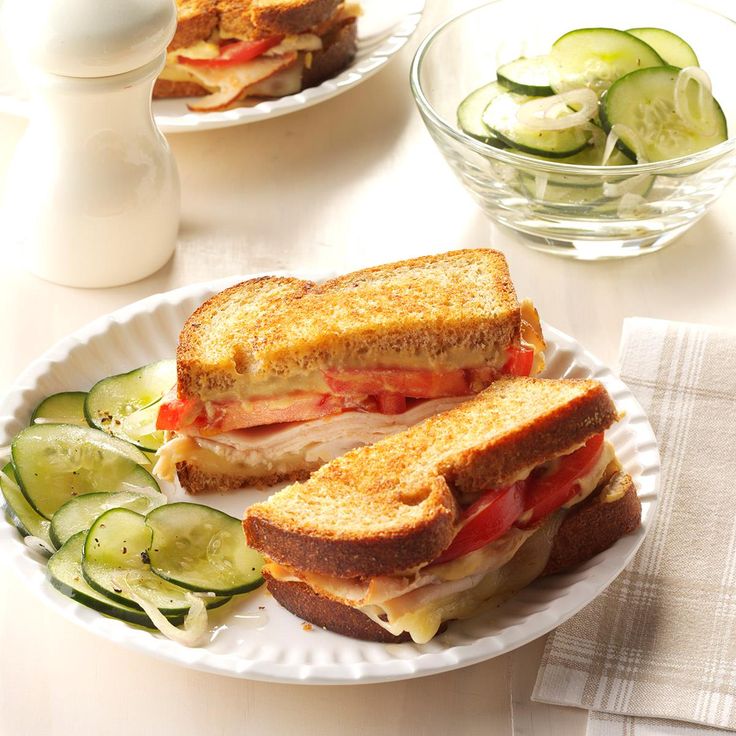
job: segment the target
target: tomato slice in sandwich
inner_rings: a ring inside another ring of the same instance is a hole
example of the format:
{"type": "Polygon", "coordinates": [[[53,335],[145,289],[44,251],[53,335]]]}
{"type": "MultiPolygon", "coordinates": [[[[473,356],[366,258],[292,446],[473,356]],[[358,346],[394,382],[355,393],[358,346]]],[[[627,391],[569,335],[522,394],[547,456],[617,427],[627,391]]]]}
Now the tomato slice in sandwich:
{"type": "Polygon", "coordinates": [[[244,63],[256,58],[283,41],[284,35],[275,35],[267,38],[251,41],[238,41],[221,46],[219,56],[211,58],[192,58],[180,55],[177,59],[179,63],[195,67],[210,68],[222,68],[244,63]]]}
{"type": "Polygon", "coordinates": [[[329,370],[324,371],[325,380],[331,392],[338,395],[367,395],[396,394],[413,398],[435,398],[449,396],[461,396],[469,393],[469,387],[464,369],[445,371],[435,371],[416,369],[357,369],[329,370]]]}
{"type": "Polygon", "coordinates": [[[533,476],[503,488],[490,490],[464,511],[461,528],[450,545],[432,564],[445,563],[481,548],[503,535],[516,523],[522,528],[531,527],[575,496],[579,479],[591,471],[597,462],[603,449],[604,434],[593,435],[580,449],[560,459],[555,471],[545,476],[533,476]],[[517,522],[520,516],[531,509],[531,516],[523,522],[517,522]]]}
{"type": "Polygon", "coordinates": [[[507,348],[507,360],[502,369],[502,373],[507,375],[522,376],[529,376],[532,370],[534,359],[534,350],[531,346],[520,345],[507,348]]]}
{"type": "Polygon", "coordinates": [[[560,507],[576,495],[578,487],[578,480],[592,470],[598,461],[603,449],[604,435],[600,433],[592,437],[579,449],[560,459],[558,467],[550,474],[536,477],[531,475],[527,480],[525,511],[531,510],[531,516],[518,526],[525,528],[532,526],[540,520],[560,507]]]}
{"type": "Polygon", "coordinates": [[[478,549],[501,536],[509,530],[524,509],[524,480],[504,488],[487,491],[482,497],[466,509],[463,515],[462,527],[449,546],[432,564],[448,562],[478,549]]]}

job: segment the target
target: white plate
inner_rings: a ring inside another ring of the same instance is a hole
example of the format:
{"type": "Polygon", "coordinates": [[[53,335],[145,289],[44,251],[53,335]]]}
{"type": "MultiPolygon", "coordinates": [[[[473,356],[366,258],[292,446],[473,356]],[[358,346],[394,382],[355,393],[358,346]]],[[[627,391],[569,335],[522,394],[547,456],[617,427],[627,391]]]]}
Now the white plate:
{"type": "MultiPolygon", "coordinates": [[[[153,105],[154,114],[159,127],[164,133],[183,132],[228,127],[275,117],[308,107],[333,97],[359,84],[382,68],[394,54],[402,48],[415,30],[423,11],[425,0],[359,0],[364,12],[358,22],[358,48],[355,60],[346,70],[316,87],[305,90],[297,94],[219,112],[197,113],[190,111],[183,99],[154,100],[153,105]]],[[[0,112],[26,117],[30,114],[30,103],[22,84],[14,72],[9,53],[0,33],[0,112]]]]}
{"type": "MultiPolygon", "coordinates": [[[[638,548],[654,516],[659,476],[659,458],[655,436],[642,409],[626,386],[574,340],[546,325],[548,376],[597,378],[606,385],[623,417],[608,434],[625,469],[633,476],[642,500],[642,527],[570,574],[541,578],[491,614],[450,624],[447,631],[425,645],[367,643],[318,630],[304,630],[301,621],[281,608],[263,589],[240,598],[213,615],[213,631],[209,646],[191,650],[155,634],[104,616],[61,595],[47,581],[44,560],[25,546],[14,528],[0,520],[0,558],[8,561],[23,583],[57,612],[97,635],[169,661],[213,673],[259,680],[298,683],[368,683],[429,675],[476,663],[508,652],[552,630],[595,598],[623,569],[638,548]]],[[[187,287],[147,298],[93,322],[56,345],[24,371],[0,405],[0,444],[6,444],[29,420],[31,411],[43,397],[55,392],[88,388],[98,379],[174,354],[178,333],[185,319],[204,299],[235,281],[229,279],[187,287]]],[[[195,498],[239,517],[249,502],[265,497],[262,491],[244,491],[195,498]]]]}

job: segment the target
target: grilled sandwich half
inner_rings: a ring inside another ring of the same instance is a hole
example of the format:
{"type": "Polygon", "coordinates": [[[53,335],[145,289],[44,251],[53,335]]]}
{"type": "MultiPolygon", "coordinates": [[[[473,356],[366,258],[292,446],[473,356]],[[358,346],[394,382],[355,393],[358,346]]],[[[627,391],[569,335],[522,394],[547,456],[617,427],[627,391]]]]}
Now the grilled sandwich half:
{"type": "Polygon", "coordinates": [[[375,641],[429,641],[448,621],[476,615],[482,607],[498,605],[539,576],[562,571],[584,562],[639,526],[641,507],[631,478],[623,472],[603,432],[617,419],[616,408],[599,382],[503,377],[470,401],[373,445],[356,449],[320,468],[307,482],[294,484],[247,510],[243,524],[247,543],[267,556],[263,573],[273,597],[300,618],[341,634],[375,641]]]}
{"type": "Polygon", "coordinates": [[[178,20],[176,34],[169,45],[166,64],[154,87],[154,97],[201,97],[189,106],[194,111],[222,110],[248,97],[281,97],[318,84],[341,71],[351,62],[356,52],[356,22],[360,7],[338,0],[177,0],[178,20]]]}
{"type": "Polygon", "coordinates": [[[169,431],[169,439],[160,451],[156,472],[167,479],[177,473],[182,485],[193,493],[304,479],[319,466],[357,446],[369,444],[463,402],[503,374],[535,374],[543,367],[543,342],[536,313],[530,303],[518,303],[503,254],[481,249],[458,251],[365,269],[319,284],[294,278],[266,277],[246,281],[210,298],[188,319],[181,333],[177,353],[177,392],[160,407],[157,427],[169,431]]]}

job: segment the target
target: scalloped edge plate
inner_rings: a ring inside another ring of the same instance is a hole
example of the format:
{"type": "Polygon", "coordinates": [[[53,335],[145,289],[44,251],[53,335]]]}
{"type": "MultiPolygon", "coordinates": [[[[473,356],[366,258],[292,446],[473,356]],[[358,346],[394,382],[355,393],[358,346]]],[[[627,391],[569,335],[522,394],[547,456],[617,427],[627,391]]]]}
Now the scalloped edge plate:
{"type": "MultiPolygon", "coordinates": [[[[354,640],[310,627],[280,607],[262,588],[237,600],[212,614],[210,643],[204,648],[188,649],[151,632],[108,618],[61,595],[48,582],[43,558],[28,548],[10,523],[0,523],[0,555],[18,575],[23,584],[55,611],[98,636],[177,664],[218,674],[264,681],[317,684],[373,683],[430,675],[477,663],[513,650],[551,631],[595,598],[616,578],[636,552],[653,520],[658,494],[660,463],[656,439],[644,412],[628,388],[606,367],[571,338],[546,324],[544,328],[548,343],[546,376],[582,378],[593,377],[605,383],[623,417],[608,434],[626,471],[634,477],[642,502],[642,527],[569,574],[541,578],[491,613],[451,623],[446,631],[427,644],[379,644],[354,640]]],[[[32,411],[42,397],[57,391],[88,388],[98,379],[174,354],[179,330],[192,311],[209,296],[250,275],[194,285],[144,299],[98,319],[58,343],[24,371],[0,403],[0,444],[6,444],[28,421],[32,411]]],[[[264,498],[264,491],[246,490],[228,494],[194,497],[197,502],[208,503],[238,517],[249,503],[264,498]]]]}
{"type": "MultiPolygon", "coordinates": [[[[276,117],[303,109],[322,102],[354,87],[380,70],[406,43],[415,31],[424,10],[425,0],[397,0],[390,2],[383,0],[361,0],[363,14],[358,22],[358,47],[356,57],[352,64],[336,76],[315,87],[278,99],[261,101],[251,106],[241,106],[229,110],[204,113],[190,112],[184,99],[153,100],[154,116],[161,132],[168,133],[215,129],[245,124],[276,117]]],[[[29,117],[31,103],[24,93],[22,84],[13,69],[9,53],[0,33],[0,112],[22,117],[29,117]]]]}

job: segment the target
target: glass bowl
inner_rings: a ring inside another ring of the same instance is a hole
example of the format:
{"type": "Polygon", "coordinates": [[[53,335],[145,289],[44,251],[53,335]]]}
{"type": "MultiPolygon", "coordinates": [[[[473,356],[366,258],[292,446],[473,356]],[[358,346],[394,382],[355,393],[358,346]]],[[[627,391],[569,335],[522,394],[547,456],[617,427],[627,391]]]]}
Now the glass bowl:
{"type": "Polygon", "coordinates": [[[438,27],[422,42],[412,62],[410,80],[415,100],[426,126],[453,170],[490,218],[523,234],[531,248],[574,258],[592,260],[638,255],[662,249],[701,217],[736,174],[736,87],[733,83],[733,50],[736,46],[736,23],[717,13],[680,0],[619,0],[615,3],[582,3],[578,0],[558,0],[542,13],[536,0],[499,0],[466,12],[438,27]],[[688,40],[711,78],[714,94],[725,112],[731,137],[722,143],[698,153],[663,162],[617,166],[582,166],[538,159],[490,146],[462,132],[455,121],[458,105],[468,93],[495,79],[495,68],[518,57],[546,54],[557,37],[575,28],[598,27],[632,28],[648,26],[663,27],[688,40]]]}

